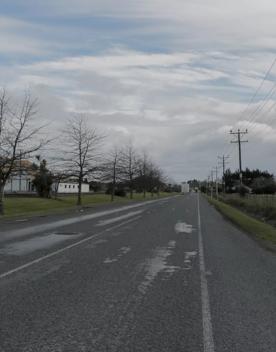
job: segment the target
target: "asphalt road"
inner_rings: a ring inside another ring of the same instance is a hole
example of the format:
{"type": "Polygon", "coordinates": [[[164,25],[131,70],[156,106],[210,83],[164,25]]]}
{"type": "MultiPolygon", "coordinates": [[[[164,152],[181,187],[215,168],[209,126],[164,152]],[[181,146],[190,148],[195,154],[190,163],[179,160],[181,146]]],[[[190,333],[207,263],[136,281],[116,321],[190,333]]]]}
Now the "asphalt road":
{"type": "Polygon", "coordinates": [[[0,230],[0,352],[7,352],[76,352],[80,351],[157,352],[169,351],[190,352],[272,352],[276,351],[276,255],[261,248],[258,244],[227,221],[198,194],[189,194],[155,202],[108,208],[78,216],[47,218],[31,222],[11,224],[5,223],[0,230]]]}

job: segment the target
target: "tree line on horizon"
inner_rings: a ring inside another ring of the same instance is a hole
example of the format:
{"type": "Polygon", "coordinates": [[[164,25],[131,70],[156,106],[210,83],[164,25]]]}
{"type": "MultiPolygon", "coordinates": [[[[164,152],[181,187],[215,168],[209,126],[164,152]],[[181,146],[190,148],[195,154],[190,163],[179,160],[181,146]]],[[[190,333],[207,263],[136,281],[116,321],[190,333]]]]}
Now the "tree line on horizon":
{"type": "MultiPolygon", "coordinates": [[[[273,174],[268,172],[267,170],[263,171],[259,169],[252,169],[246,168],[243,172],[243,183],[240,187],[240,176],[239,169],[233,172],[228,167],[225,172],[221,182],[218,182],[218,191],[228,193],[238,193],[244,196],[246,193],[261,194],[276,194],[276,185],[275,178],[273,174]]],[[[212,186],[212,182],[209,178],[209,181],[206,180],[202,182],[195,180],[191,181],[194,183],[197,183],[203,193],[209,192],[212,186]]],[[[213,180],[213,188],[215,188],[215,180],[213,180]]]]}
{"type": "MultiPolygon", "coordinates": [[[[243,176],[243,185],[250,189],[252,193],[257,194],[274,194],[276,191],[276,186],[275,179],[273,174],[268,172],[267,170],[263,171],[259,169],[251,169],[247,168],[242,172],[243,176]]],[[[225,188],[228,193],[233,193],[240,179],[239,171],[231,172],[231,169],[226,169],[224,176],[225,188]]],[[[244,191],[246,193],[246,187],[244,191]]]]}

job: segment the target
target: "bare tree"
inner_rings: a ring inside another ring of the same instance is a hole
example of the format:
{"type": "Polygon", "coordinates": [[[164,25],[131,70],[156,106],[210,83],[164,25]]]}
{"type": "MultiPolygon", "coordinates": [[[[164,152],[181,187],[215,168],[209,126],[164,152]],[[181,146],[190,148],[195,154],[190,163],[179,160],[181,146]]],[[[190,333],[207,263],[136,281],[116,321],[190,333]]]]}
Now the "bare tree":
{"type": "Polygon", "coordinates": [[[134,182],[138,185],[139,190],[143,192],[144,198],[146,197],[146,192],[151,192],[152,196],[154,192],[159,193],[160,187],[162,186],[165,179],[162,172],[161,168],[157,166],[155,162],[152,161],[147,151],[145,149],[140,157],[139,162],[139,175],[134,182]]]}
{"type": "Polygon", "coordinates": [[[101,143],[104,137],[98,133],[96,129],[88,126],[86,117],[82,115],[80,116],[76,116],[68,122],[66,130],[64,131],[65,137],[65,143],[66,149],[64,152],[64,161],[70,176],[77,178],[78,186],[77,206],[82,204],[82,193],[81,189],[84,179],[91,175],[99,169],[99,165],[98,164],[100,156],[99,149],[101,143]]]}
{"type": "Polygon", "coordinates": [[[51,170],[53,183],[53,187],[54,199],[57,199],[58,195],[59,186],[61,182],[69,178],[68,172],[60,170],[51,170]]]}
{"type": "Polygon", "coordinates": [[[165,184],[165,177],[162,170],[154,163],[149,161],[147,164],[147,168],[146,179],[147,190],[151,193],[152,197],[155,192],[159,195],[161,187],[165,184]]]}
{"type": "Polygon", "coordinates": [[[147,185],[148,181],[148,177],[150,162],[149,157],[145,149],[140,160],[139,161],[139,170],[141,181],[142,181],[143,197],[146,198],[147,185]]]}
{"type": "Polygon", "coordinates": [[[114,198],[115,192],[118,182],[121,178],[121,153],[122,153],[116,145],[108,154],[106,160],[103,165],[103,170],[102,179],[111,183],[111,201],[114,201],[114,198]]]}
{"type": "Polygon", "coordinates": [[[123,176],[128,185],[130,193],[130,198],[132,199],[133,197],[134,185],[134,180],[138,173],[139,168],[138,167],[138,158],[137,153],[132,144],[133,143],[129,143],[124,149],[122,153],[121,163],[120,161],[123,176]]]}
{"type": "Polygon", "coordinates": [[[32,98],[29,92],[25,93],[23,101],[19,104],[15,104],[8,96],[5,90],[3,88],[0,93],[0,214],[4,214],[4,205],[3,201],[4,195],[4,189],[7,182],[12,173],[18,167],[18,163],[25,157],[29,156],[48,142],[43,139],[38,140],[38,134],[44,126],[34,127],[34,118],[37,113],[37,100],[32,98]]]}

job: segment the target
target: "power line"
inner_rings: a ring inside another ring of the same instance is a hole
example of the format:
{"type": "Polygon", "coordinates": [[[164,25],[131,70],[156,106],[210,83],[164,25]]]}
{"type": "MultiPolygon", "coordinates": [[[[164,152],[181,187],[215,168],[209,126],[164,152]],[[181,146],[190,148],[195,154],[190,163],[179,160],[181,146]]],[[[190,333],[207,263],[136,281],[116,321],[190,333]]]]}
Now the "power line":
{"type": "Polygon", "coordinates": [[[276,58],[275,58],[272,63],[268,70],[267,71],[260,84],[255,91],[255,92],[249,102],[246,107],[242,113],[243,114],[245,113],[251,104],[254,100],[257,95],[263,86],[264,83],[268,77],[270,73],[276,62],[276,58]]]}
{"type": "MultiPolygon", "coordinates": [[[[265,82],[269,76],[276,62],[276,57],[266,72],[261,82],[255,91],[248,103],[245,109],[241,112],[242,115],[247,112],[250,106],[262,88],[265,82]]],[[[249,115],[249,119],[250,119],[255,116],[255,119],[252,120],[247,122],[247,126],[246,127],[250,125],[250,124],[258,119],[258,117],[256,117],[256,114],[259,110],[259,113],[265,106],[268,102],[269,101],[266,101],[268,97],[270,98],[274,95],[276,87],[276,83],[274,85],[268,93],[264,98],[263,104],[261,107],[259,106],[249,115]]],[[[225,145],[224,152],[225,154],[229,154],[232,153],[232,148],[228,147],[228,149],[225,145]]],[[[238,121],[237,119],[236,124],[238,121]]]]}
{"type": "Polygon", "coordinates": [[[269,122],[271,122],[274,117],[274,115],[269,116],[269,114],[274,107],[276,106],[276,102],[275,101],[265,113],[261,115],[261,117],[265,117],[265,116],[270,117],[267,119],[269,120],[261,121],[255,121],[252,125],[252,127],[250,131],[254,131],[255,132],[251,135],[253,136],[257,133],[256,129],[258,125],[258,124],[262,123],[262,122],[267,124],[267,126],[269,122]]]}
{"type": "MultiPolygon", "coordinates": [[[[261,106],[260,104],[249,114],[248,119],[246,126],[253,124],[253,131],[257,125],[256,121],[262,116],[269,113],[276,104],[276,102],[269,108],[267,112],[258,117],[258,115],[265,107],[268,103],[270,98],[272,98],[275,92],[276,88],[276,82],[262,100],[261,106]]],[[[259,85],[254,92],[246,107],[241,113],[242,115],[246,113],[253,102],[262,88],[265,82],[269,76],[272,70],[276,63],[276,56],[272,63],[269,67],[259,85]]],[[[236,132],[230,132],[231,134],[235,134],[239,137],[237,141],[233,141],[230,143],[239,143],[239,160],[240,180],[242,184],[242,178],[241,155],[241,143],[249,141],[241,141],[240,136],[247,133],[247,129],[243,132],[239,130],[236,132]]],[[[228,149],[225,144],[223,156],[225,154],[232,154],[233,150],[233,147],[228,146],[228,149]]],[[[238,120],[237,118],[236,122],[237,124],[238,120]]]]}
{"type": "Polygon", "coordinates": [[[269,92],[265,97],[263,101],[263,104],[258,106],[254,111],[250,114],[248,124],[252,123],[258,119],[258,115],[257,113],[261,112],[264,107],[269,103],[269,99],[274,95],[276,87],[276,84],[274,84],[274,85],[269,92]],[[250,122],[250,120],[252,117],[253,119],[250,122]],[[255,119],[254,117],[255,115],[255,119]]]}

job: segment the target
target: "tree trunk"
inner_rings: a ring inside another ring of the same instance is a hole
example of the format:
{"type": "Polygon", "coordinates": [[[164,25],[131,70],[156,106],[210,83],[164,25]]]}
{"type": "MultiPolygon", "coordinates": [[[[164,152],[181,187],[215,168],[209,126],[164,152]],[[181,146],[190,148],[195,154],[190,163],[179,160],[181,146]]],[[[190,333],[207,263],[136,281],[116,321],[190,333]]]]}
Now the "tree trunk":
{"type": "Polygon", "coordinates": [[[78,182],[78,194],[77,205],[81,205],[82,203],[82,196],[81,191],[82,181],[82,177],[80,174],[78,182]]]}
{"type": "Polygon", "coordinates": [[[145,162],[144,160],[143,169],[143,197],[146,198],[146,167],[145,162]]]}
{"type": "Polygon", "coordinates": [[[116,165],[114,162],[113,169],[113,178],[112,182],[111,197],[111,202],[115,201],[114,200],[115,189],[116,181],[116,165]]]}
{"type": "Polygon", "coordinates": [[[147,189],[146,184],[146,178],[145,169],[144,167],[143,174],[143,197],[146,198],[146,187],[147,189]]]}
{"type": "Polygon", "coordinates": [[[4,215],[4,185],[2,184],[0,184],[0,215],[4,215]]]}
{"type": "Polygon", "coordinates": [[[131,175],[129,180],[130,182],[129,181],[130,194],[130,199],[133,199],[133,182],[132,177],[131,175]]]}
{"type": "Polygon", "coordinates": [[[57,200],[58,189],[59,187],[59,183],[57,183],[55,184],[54,193],[54,199],[57,200]]]}
{"type": "Polygon", "coordinates": [[[115,201],[114,200],[115,188],[115,183],[113,180],[112,184],[111,193],[111,202],[115,201]]]}

